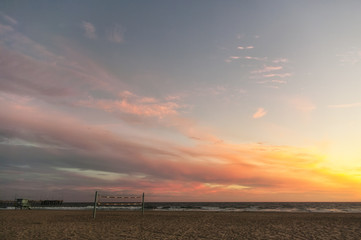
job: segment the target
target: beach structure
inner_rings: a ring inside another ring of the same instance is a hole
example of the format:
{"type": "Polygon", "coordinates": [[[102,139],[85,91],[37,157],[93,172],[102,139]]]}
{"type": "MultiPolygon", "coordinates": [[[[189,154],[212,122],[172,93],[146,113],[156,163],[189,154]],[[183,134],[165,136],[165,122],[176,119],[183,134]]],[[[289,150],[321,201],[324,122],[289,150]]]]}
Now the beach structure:
{"type": "Polygon", "coordinates": [[[111,195],[105,195],[101,194],[96,191],[95,194],[94,202],[93,215],[94,220],[96,216],[96,211],[98,206],[116,207],[125,206],[140,206],[141,208],[142,214],[144,214],[144,192],[140,195],[133,194],[111,195]]]}
{"type": "Polygon", "coordinates": [[[41,205],[44,206],[61,206],[63,202],[63,200],[41,200],[41,205]]]}
{"type": "Polygon", "coordinates": [[[16,208],[25,209],[30,209],[30,205],[31,206],[28,199],[24,199],[20,198],[22,199],[16,199],[15,206],[15,210],[16,208]]]}

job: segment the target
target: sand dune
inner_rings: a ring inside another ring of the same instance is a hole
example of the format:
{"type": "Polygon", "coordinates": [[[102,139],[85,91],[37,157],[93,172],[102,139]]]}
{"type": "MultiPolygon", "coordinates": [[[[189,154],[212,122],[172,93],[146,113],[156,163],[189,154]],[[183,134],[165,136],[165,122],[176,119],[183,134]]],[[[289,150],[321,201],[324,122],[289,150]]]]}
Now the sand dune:
{"type": "Polygon", "coordinates": [[[47,239],[67,240],[72,239],[191,239],[361,239],[361,214],[317,213],[286,213],[246,212],[157,212],[153,211],[147,212],[142,216],[140,212],[112,211],[114,212],[98,211],[97,218],[93,220],[91,211],[67,211],[45,210],[2,210],[0,214],[0,239],[32,239],[36,240],[47,239]]]}

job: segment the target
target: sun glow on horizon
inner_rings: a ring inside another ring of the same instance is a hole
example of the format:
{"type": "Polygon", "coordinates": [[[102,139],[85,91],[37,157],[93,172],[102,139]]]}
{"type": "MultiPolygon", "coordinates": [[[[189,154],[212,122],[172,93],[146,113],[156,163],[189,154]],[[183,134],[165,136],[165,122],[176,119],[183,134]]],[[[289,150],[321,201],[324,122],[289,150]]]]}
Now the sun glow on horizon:
{"type": "Polygon", "coordinates": [[[71,199],[82,200],[91,198],[94,190],[147,192],[151,200],[163,201],[361,201],[361,163],[361,128],[360,124],[361,28],[355,22],[361,21],[361,3],[356,1],[344,4],[306,2],[227,2],[220,4],[214,1],[180,2],[176,4],[156,1],[99,3],[79,0],[73,3],[34,2],[23,3],[20,9],[14,3],[0,3],[0,185],[4,198],[12,199],[15,193],[22,193],[30,197],[40,195],[45,191],[56,191],[71,199]]]}

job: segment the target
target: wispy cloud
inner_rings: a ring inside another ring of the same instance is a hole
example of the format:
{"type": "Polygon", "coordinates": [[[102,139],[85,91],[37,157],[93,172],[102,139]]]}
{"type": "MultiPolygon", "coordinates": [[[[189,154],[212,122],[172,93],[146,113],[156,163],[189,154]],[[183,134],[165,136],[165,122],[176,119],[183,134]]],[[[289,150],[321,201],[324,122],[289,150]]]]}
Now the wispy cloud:
{"type": "Polygon", "coordinates": [[[104,111],[114,113],[118,112],[148,117],[154,117],[163,118],[169,115],[177,114],[177,109],[181,108],[175,101],[170,101],[162,102],[156,99],[147,97],[140,97],[128,91],[126,91],[126,94],[121,94],[122,99],[118,100],[95,99],[89,100],[82,100],[77,103],[77,105],[91,108],[95,108],[100,109],[104,111]]]}
{"type": "Polygon", "coordinates": [[[183,97],[180,95],[168,95],[165,99],[168,101],[176,101],[181,99],[183,97]]]}
{"type": "Polygon", "coordinates": [[[361,102],[355,102],[357,103],[343,104],[330,105],[327,107],[332,108],[348,108],[361,107],[361,102]]]}
{"type": "Polygon", "coordinates": [[[353,66],[361,62],[361,49],[353,48],[349,50],[337,55],[342,66],[343,65],[349,65],[353,66]]]}
{"type": "Polygon", "coordinates": [[[284,78],[292,76],[292,74],[290,73],[272,73],[268,74],[263,74],[262,76],[266,78],[276,77],[283,78],[284,78]]]}
{"type": "Polygon", "coordinates": [[[9,23],[13,25],[19,24],[18,23],[18,21],[11,17],[1,12],[0,13],[0,17],[1,15],[3,19],[4,19],[9,23]]]}
{"type": "Polygon", "coordinates": [[[96,89],[110,93],[114,91],[114,86],[110,86],[110,82],[114,83],[114,77],[95,64],[90,60],[76,55],[73,50],[72,57],[54,57],[49,53],[41,49],[37,51],[32,47],[33,54],[39,54],[35,57],[43,58],[49,61],[42,61],[14,51],[2,50],[0,57],[0,69],[2,73],[2,80],[0,84],[3,91],[8,91],[13,93],[30,95],[39,98],[55,98],[63,95],[78,97],[82,94],[86,94],[90,89],[96,89]],[[82,61],[77,63],[76,59],[82,61]],[[72,87],[68,86],[70,81],[72,87]],[[64,80],[63,76],[67,76],[64,80]]]}
{"type": "Polygon", "coordinates": [[[106,92],[112,95],[117,94],[118,90],[115,90],[120,84],[114,76],[89,58],[87,58],[69,46],[59,45],[62,54],[55,54],[43,46],[35,42],[12,27],[4,25],[0,25],[0,41],[2,44],[0,47],[2,53],[0,56],[0,71],[2,74],[2,81],[0,81],[0,89],[9,93],[17,94],[21,94],[47,100],[51,98],[54,100],[62,96],[68,96],[68,99],[63,101],[75,101],[69,97],[77,98],[89,96],[89,91],[94,90],[106,92]]]}
{"type": "MultiPolygon", "coordinates": [[[[53,186],[66,186],[68,191],[79,189],[87,189],[92,192],[95,187],[100,186],[106,191],[113,191],[123,186],[132,189],[144,189],[150,192],[173,194],[174,187],[178,185],[177,192],[181,198],[198,188],[198,193],[192,196],[195,200],[202,199],[202,195],[207,194],[213,191],[233,193],[245,190],[253,192],[278,190],[295,192],[295,185],[301,191],[318,191],[325,179],[332,180],[332,176],[326,175],[324,169],[317,170],[316,165],[320,163],[320,158],[310,151],[284,146],[271,146],[256,144],[246,144],[234,145],[226,143],[205,143],[194,146],[186,146],[158,140],[147,141],[134,137],[130,138],[123,132],[116,133],[107,130],[100,126],[94,125],[58,112],[47,112],[40,108],[32,106],[27,103],[15,105],[1,98],[0,105],[8,114],[0,114],[0,129],[4,138],[9,139],[21,139],[22,145],[12,145],[12,141],[1,142],[0,149],[7,148],[18,149],[17,154],[28,152],[31,145],[32,154],[26,162],[22,158],[15,158],[11,160],[11,168],[8,161],[2,163],[13,171],[22,171],[25,162],[29,165],[27,171],[35,171],[31,175],[37,174],[38,184],[45,187],[42,181],[50,171],[56,179],[53,186]],[[37,158],[36,152],[47,152],[52,161],[45,158],[37,158]]],[[[16,183],[16,179],[10,176],[3,167],[2,174],[16,183]]],[[[258,115],[264,115],[266,111],[260,108],[258,115]]]]}
{"type": "MultiPolygon", "coordinates": [[[[245,56],[235,55],[230,55],[224,62],[231,63],[236,61],[246,65],[249,67],[250,65],[257,69],[250,71],[249,76],[250,79],[262,79],[258,81],[259,84],[263,84],[266,87],[279,89],[279,84],[283,84],[287,83],[287,80],[282,80],[293,76],[292,72],[287,71],[289,60],[285,58],[278,58],[273,60],[266,57],[245,56]],[[248,60],[251,63],[244,63],[248,60]],[[260,62],[264,65],[259,66],[260,62]]],[[[242,50],[248,49],[252,49],[254,46],[249,46],[245,47],[241,46],[238,46],[237,49],[242,50]]]]}
{"type": "Polygon", "coordinates": [[[263,62],[267,61],[267,57],[260,57],[244,56],[229,56],[225,61],[229,63],[234,61],[235,60],[251,60],[263,62]]]}
{"type": "Polygon", "coordinates": [[[112,42],[118,43],[122,43],[124,40],[124,35],[125,29],[119,24],[115,24],[114,26],[109,29],[108,28],[107,35],[107,39],[112,42]]]}
{"type": "Polygon", "coordinates": [[[285,63],[289,62],[289,60],[285,58],[279,58],[272,61],[272,62],[277,64],[278,63],[285,63]]]}
{"type": "Polygon", "coordinates": [[[293,96],[288,99],[289,104],[296,110],[297,110],[303,113],[310,113],[316,109],[316,105],[308,98],[304,96],[293,96]]]}
{"type": "MultiPolygon", "coordinates": [[[[1,95],[0,100],[0,107],[6,114],[0,114],[0,130],[1,134],[0,151],[7,156],[2,162],[1,175],[10,182],[1,182],[0,186],[7,191],[31,189],[36,198],[40,191],[56,188],[68,193],[79,192],[86,195],[93,192],[98,187],[104,191],[133,190],[140,190],[153,193],[157,196],[177,197],[178,200],[185,200],[191,193],[193,201],[204,200],[216,192],[220,200],[234,200],[244,196],[239,194],[244,191],[254,199],[262,200],[271,192],[282,192],[283,200],[287,200],[288,194],[302,194],[306,191],[311,194],[327,190],[346,188],[355,181],[347,180],[341,181],[339,176],[322,165],[322,157],[308,149],[302,149],[289,146],[277,146],[261,144],[232,144],[225,142],[201,142],[195,146],[175,143],[174,141],[162,140],[156,135],[150,137],[129,135],[124,131],[112,131],[102,126],[63,112],[46,109],[41,106],[35,106],[32,101],[1,95]],[[21,174],[24,181],[20,181],[16,174],[21,174]]],[[[190,134],[200,130],[187,119],[183,119],[189,123],[179,123],[190,134]]],[[[153,102],[153,99],[144,99],[131,92],[121,92],[121,96],[130,98],[135,97],[144,102],[153,102]]],[[[262,117],[267,113],[263,108],[259,108],[255,117],[262,117]]]]}
{"type": "MultiPolygon", "coordinates": [[[[244,200],[244,195],[251,196],[257,200],[267,199],[266,195],[281,191],[281,197],[289,194],[318,193],[322,189],[339,189],[343,187],[338,177],[325,170],[320,156],[308,149],[301,149],[288,146],[279,146],[256,144],[232,144],[219,138],[213,129],[208,128],[186,115],[182,115],[181,96],[165,92],[163,97],[141,94],[123,85],[122,81],[104,68],[69,46],[59,47],[56,54],[17,31],[15,26],[0,25],[0,40],[8,40],[1,43],[0,66],[1,79],[0,84],[0,150],[2,158],[0,171],[1,175],[0,188],[9,194],[15,191],[31,191],[34,197],[38,197],[38,191],[59,189],[69,194],[90,194],[97,188],[105,191],[130,190],[139,190],[170,196],[177,196],[176,200],[188,199],[191,194],[193,201],[206,200],[213,194],[219,194],[211,200],[244,200]],[[137,125],[130,122],[136,117],[140,119],[137,125]]],[[[214,96],[226,95],[229,91],[226,86],[216,86],[203,89],[202,93],[214,96]]],[[[96,30],[92,24],[83,21],[85,31],[90,34],[89,38],[97,37],[96,30]]],[[[263,108],[258,108],[252,117],[257,119],[265,116],[268,112],[263,108]]],[[[299,108],[307,111],[313,107],[301,98],[299,108]]],[[[283,70],[269,68],[258,74],[263,75],[283,70]]],[[[119,42],[119,38],[113,33],[114,42],[119,42]]],[[[267,65],[262,68],[280,66],[276,65],[267,65]]],[[[234,92],[245,93],[237,88],[234,92]]],[[[277,79],[268,79],[276,84],[277,79]]]]}
{"type": "Polygon", "coordinates": [[[13,32],[14,31],[13,27],[12,27],[8,25],[4,25],[0,24],[0,34],[6,34],[10,32],[13,32]]]}
{"type": "Polygon", "coordinates": [[[272,79],[274,80],[265,80],[259,81],[257,82],[261,84],[272,83],[281,84],[285,84],[288,82],[284,80],[272,79]]]}
{"type": "Polygon", "coordinates": [[[287,67],[288,59],[284,58],[280,58],[272,60],[268,60],[266,61],[270,64],[265,64],[260,68],[257,69],[250,72],[250,78],[253,79],[260,79],[258,83],[263,85],[266,87],[278,89],[281,86],[278,84],[283,84],[287,83],[287,78],[291,77],[294,74],[288,71],[287,72],[288,66],[287,67]]]}
{"type": "Polygon", "coordinates": [[[254,49],[254,46],[238,46],[237,49],[242,50],[250,49],[254,49]]]}
{"type": "Polygon", "coordinates": [[[263,66],[263,68],[256,70],[252,71],[251,73],[255,74],[260,73],[270,72],[275,71],[282,70],[283,68],[283,66],[270,66],[267,65],[263,66]]]}
{"type": "Polygon", "coordinates": [[[250,60],[263,61],[267,61],[267,57],[259,57],[249,56],[245,56],[244,59],[250,60]]]}
{"type": "Polygon", "coordinates": [[[256,119],[264,117],[267,113],[267,111],[263,108],[258,108],[256,112],[253,114],[253,118],[256,119]]]}
{"type": "MultiPolygon", "coordinates": [[[[277,89],[280,88],[280,84],[284,84],[288,82],[286,79],[294,75],[289,69],[289,59],[282,57],[274,58],[270,58],[266,56],[259,56],[259,51],[257,56],[251,54],[255,51],[245,51],[247,50],[251,50],[256,47],[252,44],[246,44],[242,43],[235,47],[238,51],[232,54],[225,59],[225,62],[230,63],[235,62],[239,63],[243,66],[253,70],[249,70],[249,79],[258,79],[257,83],[263,85],[264,87],[277,89]]],[[[258,36],[253,36],[253,41],[260,37],[258,36]]],[[[240,40],[244,37],[239,35],[237,39],[240,40]]]]}
{"type": "Polygon", "coordinates": [[[85,32],[85,36],[90,39],[95,39],[97,38],[96,29],[92,23],[85,21],[83,21],[81,25],[85,32]]]}
{"type": "Polygon", "coordinates": [[[0,42],[5,51],[12,51],[21,54],[29,56],[31,58],[38,60],[46,61],[49,63],[54,63],[53,60],[58,60],[61,58],[47,50],[45,47],[37,43],[31,39],[16,30],[16,26],[13,26],[0,24],[0,42]]]}
{"type": "Polygon", "coordinates": [[[242,58],[239,56],[229,56],[225,61],[225,62],[230,63],[236,60],[238,60],[242,58]]]}

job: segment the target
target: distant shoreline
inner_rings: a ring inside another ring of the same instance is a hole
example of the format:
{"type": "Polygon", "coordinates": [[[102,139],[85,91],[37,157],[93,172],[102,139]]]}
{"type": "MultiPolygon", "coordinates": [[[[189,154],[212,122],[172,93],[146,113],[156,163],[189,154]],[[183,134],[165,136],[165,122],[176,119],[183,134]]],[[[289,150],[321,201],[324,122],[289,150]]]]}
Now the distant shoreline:
{"type": "MultiPolygon", "coordinates": [[[[145,202],[145,211],[191,211],[214,212],[298,212],[303,213],[311,212],[315,213],[320,212],[331,213],[361,213],[361,202],[145,202]]],[[[93,209],[94,203],[90,202],[61,202],[61,204],[51,204],[57,202],[51,202],[46,205],[42,205],[40,201],[29,201],[31,209],[46,210],[89,210],[93,209]]],[[[118,211],[135,211],[140,210],[140,206],[98,206],[97,211],[104,211],[111,210],[118,211]]],[[[15,203],[14,201],[2,202],[0,200],[0,209],[14,209],[15,203]]]]}

